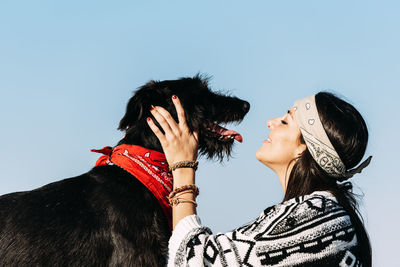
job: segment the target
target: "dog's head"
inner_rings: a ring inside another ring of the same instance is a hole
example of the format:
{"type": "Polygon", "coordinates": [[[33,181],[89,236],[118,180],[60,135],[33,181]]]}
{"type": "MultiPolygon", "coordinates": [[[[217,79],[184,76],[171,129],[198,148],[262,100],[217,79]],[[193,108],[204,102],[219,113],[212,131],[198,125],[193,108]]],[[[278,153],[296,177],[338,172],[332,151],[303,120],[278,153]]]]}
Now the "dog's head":
{"type": "Polygon", "coordinates": [[[146,117],[152,117],[150,111],[151,105],[165,107],[177,121],[176,111],[171,99],[172,95],[177,95],[179,98],[185,111],[187,123],[191,131],[198,131],[199,135],[199,153],[210,158],[216,157],[221,160],[225,157],[229,157],[233,144],[235,140],[241,142],[242,138],[240,134],[232,130],[228,130],[221,125],[233,122],[239,124],[251,107],[249,103],[236,97],[228,96],[220,93],[214,92],[209,89],[207,79],[198,75],[193,78],[182,78],[178,80],[155,81],[151,81],[138,89],[128,103],[126,113],[120,122],[118,130],[127,131],[125,136],[118,144],[133,144],[138,145],[161,152],[162,148],[157,138],[151,130],[146,121],[146,117]]]}

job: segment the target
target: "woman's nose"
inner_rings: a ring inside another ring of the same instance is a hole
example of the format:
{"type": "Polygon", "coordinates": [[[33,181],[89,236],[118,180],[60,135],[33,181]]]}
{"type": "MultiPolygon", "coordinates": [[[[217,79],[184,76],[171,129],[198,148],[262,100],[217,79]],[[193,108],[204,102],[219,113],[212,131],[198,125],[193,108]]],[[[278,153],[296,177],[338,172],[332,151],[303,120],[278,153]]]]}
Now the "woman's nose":
{"type": "Polygon", "coordinates": [[[269,129],[273,129],[275,127],[276,123],[277,122],[279,118],[273,118],[275,119],[271,119],[267,121],[267,126],[269,129]]]}
{"type": "Polygon", "coordinates": [[[267,127],[268,129],[272,129],[273,125],[273,119],[271,119],[267,121],[267,127]]]}

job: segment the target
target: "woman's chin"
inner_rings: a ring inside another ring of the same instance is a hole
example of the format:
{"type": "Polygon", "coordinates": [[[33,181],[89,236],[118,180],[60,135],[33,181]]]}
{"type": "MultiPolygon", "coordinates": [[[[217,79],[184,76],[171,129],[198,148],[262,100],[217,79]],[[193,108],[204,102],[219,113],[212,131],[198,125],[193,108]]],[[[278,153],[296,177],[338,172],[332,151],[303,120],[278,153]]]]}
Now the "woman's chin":
{"type": "Polygon", "coordinates": [[[261,148],[258,150],[257,150],[255,155],[257,159],[257,160],[261,161],[262,157],[262,155],[261,148]]]}
{"type": "Polygon", "coordinates": [[[265,161],[267,159],[268,155],[268,148],[266,144],[268,143],[263,143],[260,148],[256,151],[256,158],[260,161],[265,161]]]}
{"type": "Polygon", "coordinates": [[[267,158],[265,152],[266,151],[264,151],[260,148],[256,153],[256,159],[265,165],[269,166],[267,164],[267,158]]]}

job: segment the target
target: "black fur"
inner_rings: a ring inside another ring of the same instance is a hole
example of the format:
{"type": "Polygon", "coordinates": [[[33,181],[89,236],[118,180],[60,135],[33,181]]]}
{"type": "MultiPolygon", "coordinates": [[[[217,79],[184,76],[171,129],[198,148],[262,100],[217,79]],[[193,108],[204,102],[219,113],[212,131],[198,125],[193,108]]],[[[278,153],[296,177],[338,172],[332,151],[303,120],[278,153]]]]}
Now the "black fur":
{"type": "MultiPolygon", "coordinates": [[[[99,166],[82,175],[52,183],[31,191],[8,194],[0,197],[0,266],[165,266],[168,240],[170,233],[166,219],[154,196],[139,181],[117,166],[99,166]]],[[[126,135],[118,144],[133,144],[143,146],[153,150],[162,151],[158,140],[147,125],[146,118],[150,116],[150,105],[163,105],[176,119],[176,113],[170,97],[175,94],[179,97],[185,109],[188,123],[190,129],[199,131],[199,152],[209,158],[223,158],[229,156],[234,140],[219,136],[211,130],[213,123],[240,122],[249,110],[249,104],[242,100],[210,91],[205,78],[197,77],[158,82],[152,81],[137,90],[129,101],[126,112],[119,125],[120,130],[126,131],[126,135]]]]}

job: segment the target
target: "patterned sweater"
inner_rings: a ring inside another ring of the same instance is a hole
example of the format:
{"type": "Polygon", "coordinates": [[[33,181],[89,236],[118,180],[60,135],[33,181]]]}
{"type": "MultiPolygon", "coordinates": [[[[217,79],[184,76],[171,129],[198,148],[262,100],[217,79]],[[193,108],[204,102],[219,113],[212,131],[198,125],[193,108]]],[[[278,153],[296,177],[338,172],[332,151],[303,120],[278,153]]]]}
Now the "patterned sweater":
{"type": "Polygon", "coordinates": [[[195,215],[187,216],[178,223],[169,241],[169,257],[168,266],[270,266],[361,266],[360,261],[356,258],[354,250],[357,246],[357,239],[354,228],[346,212],[329,192],[319,191],[308,195],[292,199],[266,209],[255,221],[224,234],[219,233],[215,235],[206,227],[202,226],[199,217],[195,215]]]}

